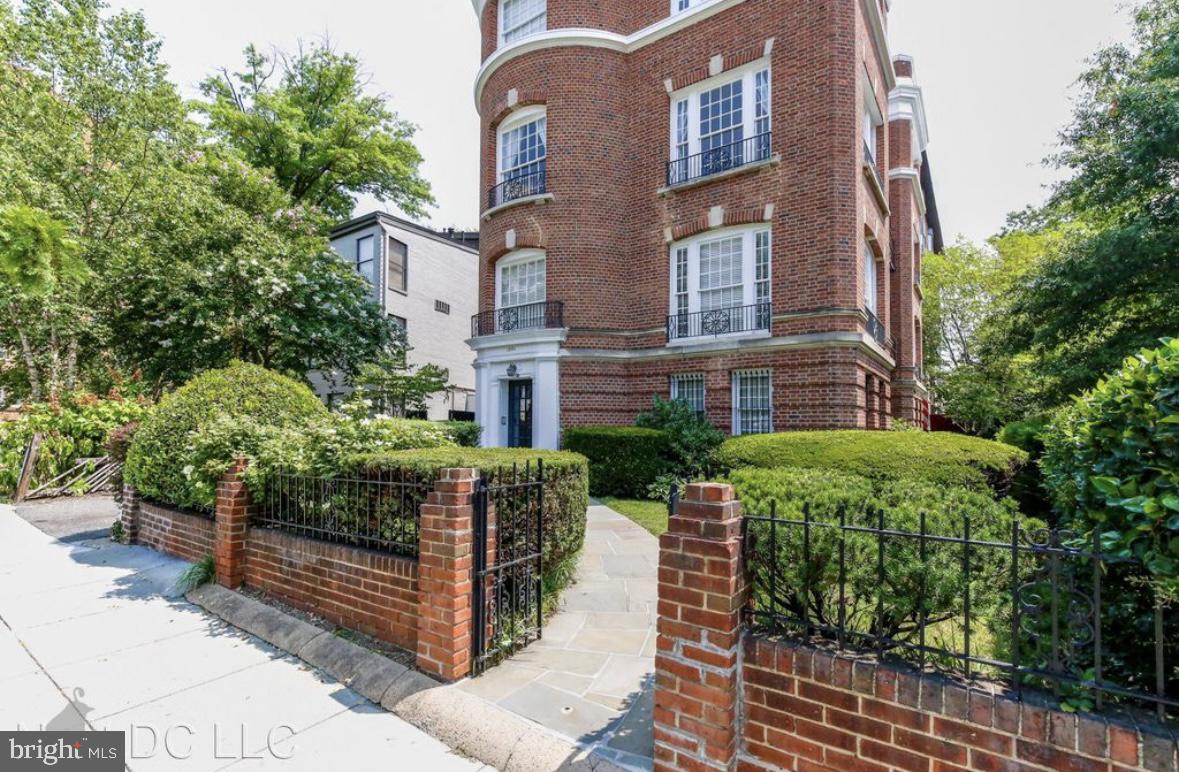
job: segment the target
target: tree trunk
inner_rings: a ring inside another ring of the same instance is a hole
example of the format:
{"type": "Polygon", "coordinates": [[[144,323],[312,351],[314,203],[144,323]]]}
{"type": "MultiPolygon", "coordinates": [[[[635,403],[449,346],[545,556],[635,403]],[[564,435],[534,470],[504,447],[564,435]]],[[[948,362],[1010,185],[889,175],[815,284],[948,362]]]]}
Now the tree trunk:
{"type": "Polygon", "coordinates": [[[66,360],[65,388],[71,391],[76,388],[77,378],[78,344],[77,338],[72,336],[68,344],[66,360]]]}
{"type": "MultiPolygon", "coordinates": [[[[42,385],[40,375],[31,346],[25,332],[18,321],[15,326],[20,342],[30,387],[30,401],[35,402],[40,401],[42,393],[42,385]]],[[[9,307],[14,319],[19,320],[20,316],[14,303],[9,307]]]]}

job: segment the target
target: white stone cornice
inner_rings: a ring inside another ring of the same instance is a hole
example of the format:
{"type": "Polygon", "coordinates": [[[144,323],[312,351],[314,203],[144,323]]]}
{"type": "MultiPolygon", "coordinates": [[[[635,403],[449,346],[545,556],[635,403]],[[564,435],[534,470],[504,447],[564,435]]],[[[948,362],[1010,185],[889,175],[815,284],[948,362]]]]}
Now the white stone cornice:
{"type": "Polygon", "coordinates": [[[913,132],[913,161],[918,162],[929,143],[929,132],[922,89],[909,78],[902,78],[889,93],[889,121],[906,120],[911,123],[913,132]]]}
{"type": "MultiPolygon", "coordinates": [[[[629,53],[658,41],[691,25],[704,20],[741,3],[746,0],[706,0],[698,5],[663,19],[630,35],[589,28],[571,28],[551,30],[527,37],[515,43],[500,47],[483,63],[476,77],[474,91],[477,110],[479,108],[483,90],[492,73],[505,63],[525,54],[547,48],[577,46],[604,48],[625,53],[629,53]]],[[[472,0],[481,16],[485,0],[472,0]]]]}
{"type": "Polygon", "coordinates": [[[907,180],[911,182],[913,186],[914,197],[917,201],[919,210],[923,217],[926,215],[926,202],[919,169],[909,167],[892,168],[889,172],[889,180],[907,180]]]}

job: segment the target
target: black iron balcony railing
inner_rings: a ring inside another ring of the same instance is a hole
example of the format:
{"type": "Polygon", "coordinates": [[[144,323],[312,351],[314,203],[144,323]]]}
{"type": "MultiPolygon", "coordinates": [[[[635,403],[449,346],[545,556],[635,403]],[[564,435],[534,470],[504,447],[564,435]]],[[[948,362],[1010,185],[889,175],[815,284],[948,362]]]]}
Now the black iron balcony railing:
{"type": "Polygon", "coordinates": [[[864,154],[865,162],[869,167],[878,186],[882,192],[885,188],[883,179],[878,165],[876,161],[875,152],[866,140],[864,143],[864,154]]]}
{"type": "Polygon", "coordinates": [[[684,314],[672,315],[668,317],[667,331],[669,341],[673,341],[692,338],[769,330],[772,316],[771,306],[768,302],[753,305],[710,310],[684,314]]]}
{"type": "Polygon", "coordinates": [[[867,320],[866,325],[868,331],[876,341],[882,348],[888,348],[890,341],[884,325],[871,310],[864,308],[867,320]]]}
{"type": "Polygon", "coordinates": [[[772,131],[757,136],[669,162],[667,166],[667,185],[673,186],[770,159],[772,151],[772,131]]]}
{"type": "Polygon", "coordinates": [[[556,301],[550,301],[503,308],[477,314],[472,317],[472,337],[488,336],[521,330],[544,329],[559,329],[564,327],[563,314],[563,303],[556,301]]]}
{"type": "Polygon", "coordinates": [[[511,177],[490,190],[488,203],[490,209],[515,200],[532,196],[537,196],[546,193],[546,169],[542,168],[538,171],[511,177]]]}

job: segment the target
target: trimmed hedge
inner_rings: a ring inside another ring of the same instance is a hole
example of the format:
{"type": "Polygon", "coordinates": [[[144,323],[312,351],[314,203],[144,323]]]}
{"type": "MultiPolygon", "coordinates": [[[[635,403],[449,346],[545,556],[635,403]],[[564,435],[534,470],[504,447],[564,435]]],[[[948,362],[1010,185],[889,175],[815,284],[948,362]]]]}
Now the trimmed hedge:
{"type": "Polygon", "coordinates": [[[205,372],[165,397],[143,420],[127,454],[123,477],[145,497],[183,508],[210,511],[215,504],[215,487],[194,471],[201,462],[196,456],[196,445],[202,430],[216,423],[242,421],[257,425],[281,428],[296,427],[310,421],[326,419],[328,411],[308,387],[282,375],[254,365],[236,362],[227,368],[205,372]]]}
{"type": "Polygon", "coordinates": [[[584,455],[589,460],[590,490],[594,496],[613,496],[625,498],[646,498],[648,487],[661,475],[671,471],[672,444],[669,434],[659,430],[633,427],[600,426],[595,427],[569,428],[564,433],[564,449],[584,455]]]}
{"type": "Polygon", "coordinates": [[[788,467],[829,470],[858,475],[876,480],[915,480],[946,486],[960,486],[975,490],[990,490],[998,497],[1007,496],[1015,477],[1029,458],[1024,451],[1001,443],[968,436],[948,433],[846,431],[808,431],[736,437],[727,440],[716,453],[717,465],[724,469],[788,467]]]}
{"type": "Polygon", "coordinates": [[[482,432],[482,428],[478,423],[463,421],[448,421],[441,423],[451,440],[460,446],[473,448],[479,446],[482,432]]]}
{"type": "Polygon", "coordinates": [[[584,457],[571,452],[521,449],[487,448],[438,448],[375,454],[362,454],[351,457],[348,464],[360,474],[370,474],[384,470],[409,469],[428,475],[445,468],[476,468],[493,483],[499,479],[511,479],[514,465],[517,473],[523,480],[527,464],[530,478],[535,479],[538,460],[544,460],[546,511],[545,515],[543,559],[546,573],[559,570],[581,550],[584,542],[589,495],[588,491],[589,465],[584,457]]]}

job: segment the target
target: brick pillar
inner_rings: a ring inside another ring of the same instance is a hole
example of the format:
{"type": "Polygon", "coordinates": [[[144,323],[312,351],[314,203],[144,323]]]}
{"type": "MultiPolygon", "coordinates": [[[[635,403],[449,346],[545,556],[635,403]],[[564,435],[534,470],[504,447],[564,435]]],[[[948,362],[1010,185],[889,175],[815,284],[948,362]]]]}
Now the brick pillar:
{"type": "Polygon", "coordinates": [[[140,512],[140,496],[138,492],[133,486],[124,484],[120,509],[120,519],[123,529],[123,537],[122,542],[126,544],[135,544],[138,540],[140,512]]]}
{"type": "Polygon", "coordinates": [[[232,589],[240,587],[244,581],[246,537],[252,508],[248,490],[242,477],[247,465],[245,459],[238,459],[218,483],[215,512],[215,544],[214,553],[217,583],[232,589]]]}
{"type": "Polygon", "coordinates": [[[716,484],[689,484],[669,522],[669,531],[660,538],[658,646],[656,658],[655,727],[655,769],[660,770],[735,769],[738,746],[738,655],[746,587],[742,565],[742,511],[731,486],[716,484]]]}
{"type": "Polygon", "coordinates": [[[417,667],[448,682],[464,678],[471,670],[472,568],[474,502],[478,471],[474,469],[446,469],[441,471],[433,491],[421,508],[419,571],[419,612],[417,644],[417,667]]]}

